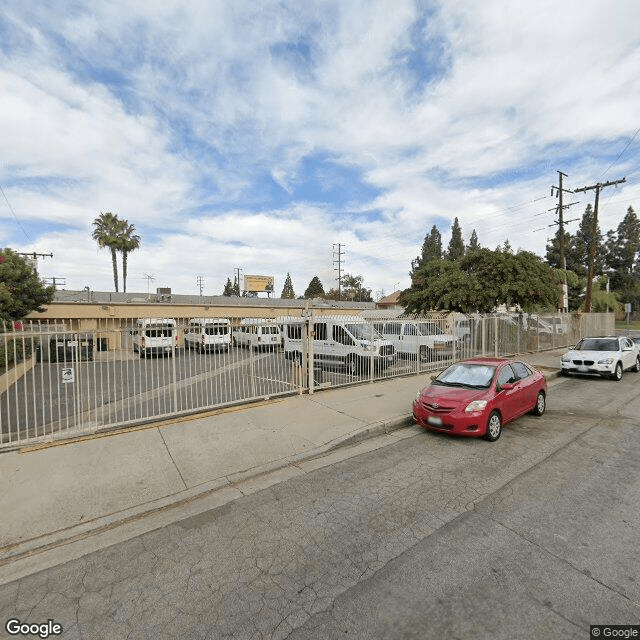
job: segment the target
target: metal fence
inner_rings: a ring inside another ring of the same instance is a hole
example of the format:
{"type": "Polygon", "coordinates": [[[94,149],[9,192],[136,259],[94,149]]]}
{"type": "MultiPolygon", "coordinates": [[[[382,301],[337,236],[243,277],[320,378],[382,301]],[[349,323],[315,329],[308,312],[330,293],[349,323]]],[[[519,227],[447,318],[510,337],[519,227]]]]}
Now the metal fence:
{"type": "Polygon", "coordinates": [[[341,316],[312,313],[307,317],[281,317],[268,320],[239,318],[164,318],[89,321],[76,319],[0,325],[0,449],[58,439],[291,394],[297,394],[440,369],[457,360],[479,355],[500,356],[573,345],[582,335],[614,334],[614,314],[490,315],[437,314],[417,318],[341,316]]]}

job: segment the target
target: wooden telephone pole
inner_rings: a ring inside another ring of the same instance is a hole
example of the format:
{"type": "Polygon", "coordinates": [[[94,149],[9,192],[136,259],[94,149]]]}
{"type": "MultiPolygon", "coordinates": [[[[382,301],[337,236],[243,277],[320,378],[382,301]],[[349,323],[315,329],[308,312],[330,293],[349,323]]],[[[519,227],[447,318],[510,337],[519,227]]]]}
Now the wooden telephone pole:
{"type": "Polygon", "coordinates": [[[574,193],[579,192],[585,192],[591,190],[595,190],[595,201],[593,217],[592,234],[589,251],[589,257],[587,285],[584,308],[585,312],[591,312],[592,292],[592,282],[594,274],[595,252],[597,229],[598,210],[600,190],[605,187],[612,186],[625,182],[627,178],[623,177],[622,179],[601,183],[577,189],[574,189],[574,193]]]}

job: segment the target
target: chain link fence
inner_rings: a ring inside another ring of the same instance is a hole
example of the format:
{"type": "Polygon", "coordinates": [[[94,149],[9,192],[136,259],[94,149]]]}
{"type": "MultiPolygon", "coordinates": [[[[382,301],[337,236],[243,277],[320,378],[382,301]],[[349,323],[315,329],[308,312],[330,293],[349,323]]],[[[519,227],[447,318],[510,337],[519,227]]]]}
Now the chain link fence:
{"type": "Polygon", "coordinates": [[[311,312],[306,318],[285,316],[269,319],[235,318],[144,318],[96,320],[90,329],[86,320],[71,319],[52,322],[25,322],[0,325],[0,450],[144,423],[293,394],[314,393],[323,389],[439,370],[458,360],[476,356],[502,356],[569,346],[585,335],[611,335],[615,331],[614,314],[490,315],[435,314],[422,317],[331,315],[311,312]]]}

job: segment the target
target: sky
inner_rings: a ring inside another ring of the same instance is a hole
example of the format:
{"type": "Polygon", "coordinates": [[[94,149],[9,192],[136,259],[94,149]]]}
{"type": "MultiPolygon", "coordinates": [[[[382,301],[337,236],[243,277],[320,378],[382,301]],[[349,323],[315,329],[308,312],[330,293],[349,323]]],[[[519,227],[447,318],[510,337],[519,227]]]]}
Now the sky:
{"type": "MultiPolygon", "coordinates": [[[[567,190],[625,178],[625,183],[600,192],[600,230],[616,229],[629,207],[640,210],[640,4],[635,0],[568,0],[564,2],[517,0],[418,1],[406,0],[247,1],[243,0],[0,1],[0,246],[54,255],[38,261],[40,277],[64,279],[64,289],[114,291],[110,254],[91,239],[93,220],[102,212],[112,212],[135,226],[142,246],[129,256],[127,292],[169,287],[177,294],[198,294],[201,276],[204,295],[219,295],[233,274],[274,276],[278,296],[289,272],[297,297],[317,275],[326,290],[336,286],[339,244],[341,272],[361,276],[375,298],[409,286],[411,264],[433,224],[439,228],[446,248],[457,216],[466,243],[475,228],[480,244],[492,249],[503,243],[544,256],[546,243],[555,232],[557,198],[550,193],[562,170],[567,190]]],[[[580,218],[595,192],[565,194],[566,219],[580,218]]]]}

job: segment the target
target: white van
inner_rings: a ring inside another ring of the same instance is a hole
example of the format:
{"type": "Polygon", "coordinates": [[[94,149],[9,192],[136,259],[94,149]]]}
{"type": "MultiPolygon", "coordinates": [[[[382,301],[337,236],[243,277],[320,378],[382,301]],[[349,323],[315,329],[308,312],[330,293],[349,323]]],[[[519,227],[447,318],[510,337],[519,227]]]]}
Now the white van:
{"type": "Polygon", "coordinates": [[[232,334],[232,341],[234,345],[241,347],[246,347],[252,349],[276,349],[281,343],[281,335],[280,326],[273,320],[262,318],[244,318],[239,326],[234,328],[232,334]]]}
{"type": "Polygon", "coordinates": [[[375,327],[383,336],[393,344],[398,354],[414,358],[419,357],[421,362],[432,362],[440,358],[450,358],[454,356],[458,342],[453,334],[447,334],[440,328],[435,320],[397,320],[386,322],[376,322],[375,327]]]}
{"type": "Polygon", "coordinates": [[[192,318],[185,329],[185,349],[196,349],[202,353],[213,350],[228,351],[231,343],[231,325],[228,318],[192,318]]]}
{"type": "Polygon", "coordinates": [[[177,346],[178,337],[175,320],[164,318],[144,318],[137,320],[135,329],[133,332],[133,351],[139,353],[141,358],[148,355],[173,354],[177,346]]]}
{"type": "MultiPolygon", "coordinates": [[[[376,331],[372,324],[361,317],[342,317],[327,315],[314,316],[312,333],[314,361],[325,366],[342,366],[352,375],[368,371],[371,361],[376,369],[382,369],[393,363],[396,358],[394,346],[376,331]]],[[[301,362],[303,350],[302,337],[302,318],[298,322],[284,323],[284,349],[286,358],[301,362]]]]}

